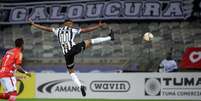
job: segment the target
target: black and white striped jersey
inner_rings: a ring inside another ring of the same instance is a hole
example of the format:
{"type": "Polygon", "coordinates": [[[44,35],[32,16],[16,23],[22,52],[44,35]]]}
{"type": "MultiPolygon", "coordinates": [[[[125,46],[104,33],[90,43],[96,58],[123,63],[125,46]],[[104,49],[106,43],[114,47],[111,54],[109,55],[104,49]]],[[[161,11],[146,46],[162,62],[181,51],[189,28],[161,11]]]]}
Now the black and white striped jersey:
{"type": "Polygon", "coordinates": [[[52,29],[54,33],[57,37],[62,48],[62,50],[64,54],[68,53],[68,52],[75,44],[74,39],[76,35],[80,33],[81,29],[71,28],[70,28],[66,26],[65,27],[53,28],[52,29]]]}

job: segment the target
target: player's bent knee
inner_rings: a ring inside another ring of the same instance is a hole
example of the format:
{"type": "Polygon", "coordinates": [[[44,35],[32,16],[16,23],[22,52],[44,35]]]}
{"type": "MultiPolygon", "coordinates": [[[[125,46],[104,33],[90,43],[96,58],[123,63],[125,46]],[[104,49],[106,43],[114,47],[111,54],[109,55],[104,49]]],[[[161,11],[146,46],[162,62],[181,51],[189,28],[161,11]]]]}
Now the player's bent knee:
{"type": "Polygon", "coordinates": [[[87,48],[90,48],[92,45],[91,40],[84,40],[85,44],[86,49],[87,48]]]}
{"type": "Polygon", "coordinates": [[[69,74],[76,72],[75,71],[75,69],[73,68],[69,69],[68,70],[69,74]]]}

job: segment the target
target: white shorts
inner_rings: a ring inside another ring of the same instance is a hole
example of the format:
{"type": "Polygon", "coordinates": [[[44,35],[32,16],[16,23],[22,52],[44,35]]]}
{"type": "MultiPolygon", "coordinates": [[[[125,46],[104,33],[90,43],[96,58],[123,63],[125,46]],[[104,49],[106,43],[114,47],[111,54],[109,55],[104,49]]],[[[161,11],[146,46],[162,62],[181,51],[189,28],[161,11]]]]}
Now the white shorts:
{"type": "Polygon", "coordinates": [[[17,81],[16,83],[16,78],[14,77],[3,77],[5,78],[0,78],[0,82],[1,84],[4,88],[5,92],[10,92],[18,90],[17,89],[16,85],[17,81]]]}

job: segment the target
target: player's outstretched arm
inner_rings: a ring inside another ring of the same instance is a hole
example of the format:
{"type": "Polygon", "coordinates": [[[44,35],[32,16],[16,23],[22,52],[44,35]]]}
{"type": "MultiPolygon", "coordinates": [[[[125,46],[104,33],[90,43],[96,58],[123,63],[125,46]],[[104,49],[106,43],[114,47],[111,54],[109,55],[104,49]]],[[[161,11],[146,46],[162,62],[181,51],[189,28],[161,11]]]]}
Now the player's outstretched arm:
{"type": "Polygon", "coordinates": [[[45,26],[39,24],[35,24],[30,18],[29,20],[33,27],[37,28],[38,29],[45,30],[43,31],[53,32],[51,27],[45,26]]]}
{"type": "Polygon", "coordinates": [[[81,32],[90,32],[95,30],[101,27],[106,25],[106,23],[102,23],[100,20],[99,23],[97,25],[85,28],[81,28],[81,32]]]}
{"type": "Polygon", "coordinates": [[[30,77],[31,77],[31,73],[28,72],[24,70],[21,66],[22,65],[16,65],[16,67],[19,72],[24,74],[30,77]]]}

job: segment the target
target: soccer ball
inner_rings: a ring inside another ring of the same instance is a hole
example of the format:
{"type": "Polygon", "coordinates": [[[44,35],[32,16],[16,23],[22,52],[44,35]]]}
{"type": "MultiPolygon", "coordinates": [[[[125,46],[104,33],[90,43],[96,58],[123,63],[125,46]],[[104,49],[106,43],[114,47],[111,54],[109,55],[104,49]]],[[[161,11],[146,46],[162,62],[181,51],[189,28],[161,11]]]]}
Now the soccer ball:
{"type": "Polygon", "coordinates": [[[146,32],[143,37],[144,41],[152,41],[154,37],[152,33],[150,32],[146,32]]]}

